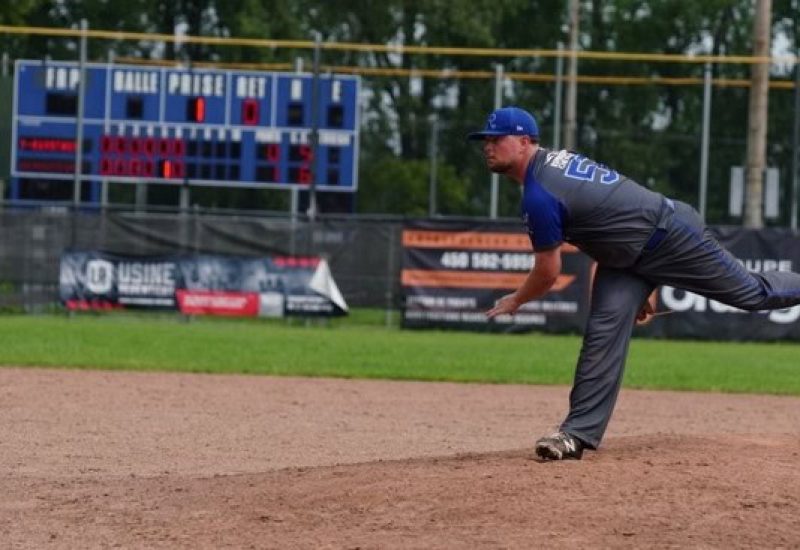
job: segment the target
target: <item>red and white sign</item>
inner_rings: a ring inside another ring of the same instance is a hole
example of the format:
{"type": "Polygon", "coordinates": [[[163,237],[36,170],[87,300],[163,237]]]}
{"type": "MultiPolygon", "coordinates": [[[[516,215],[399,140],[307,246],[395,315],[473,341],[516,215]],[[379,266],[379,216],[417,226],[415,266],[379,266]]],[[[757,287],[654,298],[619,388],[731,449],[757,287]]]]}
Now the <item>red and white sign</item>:
{"type": "Polygon", "coordinates": [[[180,289],[176,291],[179,309],[182,313],[191,315],[206,314],[236,316],[257,316],[259,312],[259,294],[251,292],[230,292],[218,291],[184,290],[180,289]]]}

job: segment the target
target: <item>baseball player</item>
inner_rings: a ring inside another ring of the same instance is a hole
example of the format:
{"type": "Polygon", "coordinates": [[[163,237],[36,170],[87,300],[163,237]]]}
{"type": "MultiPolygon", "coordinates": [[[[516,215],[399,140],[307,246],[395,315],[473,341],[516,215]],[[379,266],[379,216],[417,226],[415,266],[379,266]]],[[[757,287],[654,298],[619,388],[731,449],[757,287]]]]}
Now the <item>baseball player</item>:
{"type": "Polygon", "coordinates": [[[557,432],[536,441],[535,453],[543,460],[581,459],[584,449],[596,449],[600,444],[617,399],[634,322],[646,322],[655,312],[655,289],[660,285],[671,285],[744,310],[780,309],[800,304],[800,274],[789,272],[751,273],[712,237],[696,211],[687,204],[672,200],[647,189],[609,167],[574,152],[549,150],[540,146],[537,123],[531,114],[518,107],[503,107],[490,114],[483,130],[468,134],[468,139],[481,140],[486,163],[491,171],[505,175],[522,186],[522,215],[534,250],[535,264],[518,290],[499,299],[486,315],[490,318],[503,314],[513,314],[521,305],[548,292],[561,270],[560,246],[564,241],[573,244],[597,261],[589,314],[570,398],[569,413],[557,432]]]}

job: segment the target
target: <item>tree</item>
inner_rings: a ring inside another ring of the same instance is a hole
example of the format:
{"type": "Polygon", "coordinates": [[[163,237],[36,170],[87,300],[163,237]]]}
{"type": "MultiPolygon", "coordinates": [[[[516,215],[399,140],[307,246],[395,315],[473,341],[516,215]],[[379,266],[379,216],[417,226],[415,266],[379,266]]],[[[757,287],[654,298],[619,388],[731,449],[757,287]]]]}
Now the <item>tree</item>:
{"type": "MultiPolygon", "coordinates": [[[[499,62],[507,73],[539,75],[555,73],[555,61],[552,57],[421,54],[407,51],[410,46],[446,46],[474,48],[554,49],[558,40],[565,41],[566,0],[389,0],[378,3],[361,0],[173,0],[129,0],[123,3],[104,0],[17,0],[0,12],[0,23],[77,28],[81,17],[88,20],[91,28],[175,34],[309,40],[318,32],[323,41],[397,46],[391,50],[323,50],[322,65],[384,70],[384,74],[363,76],[359,211],[427,212],[429,152],[432,114],[441,124],[439,144],[442,213],[486,216],[489,202],[489,177],[478,151],[463,138],[468,131],[481,127],[494,102],[493,78],[411,77],[391,71],[483,71],[490,75],[499,62]]],[[[577,148],[658,191],[694,204],[697,199],[702,102],[702,86],[579,84],[577,148]]],[[[582,0],[581,48],[597,51],[750,55],[752,4],[749,0],[713,0],[691,3],[684,0],[582,0]]],[[[747,88],[715,86],[712,99],[711,156],[708,204],[710,222],[737,222],[726,215],[728,169],[743,162],[745,143],[747,88]]],[[[290,63],[301,57],[309,68],[312,50],[178,44],[177,48],[150,41],[91,40],[90,58],[103,61],[111,50],[115,55],[197,61],[290,63]]],[[[579,76],[702,77],[703,64],[580,60],[579,76]]],[[[792,90],[774,90],[770,93],[768,163],[782,168],[786,184],[791,160],[790,140],[793,104],[792,90]]],[[[552,141],[555,84],[518,79],[506,82],[504,103],[525,106],[537,116],[545,147],[552,141]]],[[[4,46],[13,58],[76,59],[76,39],[8,35],[4,46]]],[[[253,204],[284,209],[287,195],[273,192],[234,193],[205,189],[196,195],[208,205],[239,207],[253,204]]],[[[773,31],[786,39],[790,51],[797,51],[797,0],[774,0],[773,31]]],[[[501,185],[500,214],[516,216],[519,190],[514,185],[501,185]]],[[[748,78],[747,64],[715,64],[714,78],[748,78]]]]}

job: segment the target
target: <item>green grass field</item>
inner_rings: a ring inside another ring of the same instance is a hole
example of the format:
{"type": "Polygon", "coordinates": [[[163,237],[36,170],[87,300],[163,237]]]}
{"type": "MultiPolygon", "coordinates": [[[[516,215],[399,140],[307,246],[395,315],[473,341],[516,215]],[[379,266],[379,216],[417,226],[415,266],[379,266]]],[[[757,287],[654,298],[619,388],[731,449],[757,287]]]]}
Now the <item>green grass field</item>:
{"type": "MultiPolygon", "coordinates": [[[[350,318],[325,324],[313,323],[202,318],[187,321],[175,316],[94,315],[0,316],[0,365],[224,373],[233,373],[505,383],[570,384],[580,344],[580,337],[533,334],[517,335],[496,335],[449,331],[413,331],[382,327],[380,313],[357,313],[350,318]]],[[[626,387],[800,395],[800,343],[724,343],[633,339],[625,379],[626,387]]]]}

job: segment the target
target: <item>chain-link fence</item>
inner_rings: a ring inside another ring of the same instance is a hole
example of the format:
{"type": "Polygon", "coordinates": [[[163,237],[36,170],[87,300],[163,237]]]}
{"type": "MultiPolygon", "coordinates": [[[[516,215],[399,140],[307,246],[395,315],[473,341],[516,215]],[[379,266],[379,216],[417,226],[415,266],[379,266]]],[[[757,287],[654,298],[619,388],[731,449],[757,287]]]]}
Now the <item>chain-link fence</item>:
{"type": "Polygon", "coordinates": [[[0,216],[0,308],[22,308],[30,312],[56,306],[58,302],[59,259],[64,250],[99,250],[118,254],[147,256],[167,254],[221,254],[251,257],[273,255],[320,255],[328,260],[335,280],[350,306],[394,309],[400,305],[399,272],[402,252],[399,245],[402,219],[355,217],[344,218],[324,217],[312,223],[287,217],[258,216],[245,213],[238,215],[217,215],[196,211],[184,214],[124,211],[73,211],[67,208],[46,210],[5,209],[0,216]]]}

